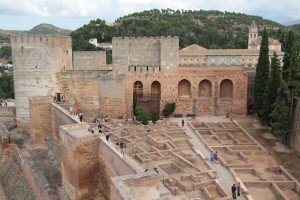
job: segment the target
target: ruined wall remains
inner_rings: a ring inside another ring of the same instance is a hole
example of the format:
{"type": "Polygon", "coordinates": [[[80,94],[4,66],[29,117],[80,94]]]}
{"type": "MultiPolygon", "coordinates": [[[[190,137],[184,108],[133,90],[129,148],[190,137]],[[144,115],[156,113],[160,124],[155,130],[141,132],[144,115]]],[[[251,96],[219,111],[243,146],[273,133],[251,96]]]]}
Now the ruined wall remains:
{"type": "Polygon", "coordinates": [[[56,92],[60,92],[55,73],[63,70],[71,69],[72,63],[72,58],[71,37],[67,36],[31,35],[23,35],[21,36],[11,36],[12,58],[14,65],[14,85],[16,109],[17,123],[28,122],[29,118],[29,106],[28,97],[35,96],[53,96],[56,92]]]}
{"type": "Polygon", "coordinates": [[[102,67],[105,67],[106,63],[106,51],[74,51],[73,54],[73,62],[74,70],[101,70],[102,67]]]}
{"type": "Polygon", "coordinates": [[[15,117],[16,112],[16,108],[14,107],[0,107],[0,122],[3,123],[7,124],[11,126],[16,126],[16,115],[15,117]]]}
{"type": "Polygon", "coordinates": [[[292,104],[291,117],[292,133],[290,137],[290,145],[299,152],[300,152],[300,92],[295,92],[293,96],[292,104]]]}

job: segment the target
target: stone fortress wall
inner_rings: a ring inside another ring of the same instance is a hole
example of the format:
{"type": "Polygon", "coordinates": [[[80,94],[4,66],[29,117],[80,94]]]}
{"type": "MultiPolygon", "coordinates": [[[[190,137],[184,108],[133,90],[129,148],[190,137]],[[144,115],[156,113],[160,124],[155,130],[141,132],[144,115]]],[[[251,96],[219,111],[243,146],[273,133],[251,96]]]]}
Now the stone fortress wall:
{"type": "MultiPolygon", "coordinates": [[[[118,37],[112,39],[112,54],[113,62],[112,66],[106,65],[105,52],[71,52],[71,37],[51,36],[11,36],[13,59],[15,66],[15,85],[17,116],[17,120],[29,120],[28,97],[35,96],[53,96],[58,93],[65,97],[65,107],[76,107],[76,113],[83,112],[86,120],[91,121],[98,115],[109,115],[113,117],[124,116],[131,116],[134,108],[137,104],[151,104],[152,83],[156,83],[156,93],[159,99],[155,109],[161,112],[165,103],[172,101],[178,103],[174,114],[221,115],[230,112],[238,114],[247,114],[247,108],[252,101],[248,97],[252,95],[250,88],[253,84],[252,75],[255,71],[259,51],[246,49],[224,50],[211,50],[195,45],[179,50],[179,37],[143,37],[132,38],[126,37],[122,38],[118,37]],[[143,84],[142,89],[143,93],[140,102],[136,103],[133,95],[136,82],[143,84]],[[225,86],[221,87],[221,81],[225,81],[225,86]],[[229,94],[224,96],[224,91],[229,94]]],[[[279,56],[283,56],[283,52],[278,52],[279,56]]]]}
{"type": "Polygon", "coordinates": [[[65,36],[34,35],[33,35],[28,35],[24,36],[11,36],[12,58],[14,65],[14,86],[16,102],[15,101],[17,110],[16,114],[18,122],[25,121],[29,122],[29,108],[28,97],[33,96],[52,96],[59,91],[57,82],[56,73],[65,70],[71,69],[72,63],[72,54],[71,37],[65,36]]]}
{"type": "Polygon", "coordinates": [[[136,38],[132,38],[127,37],[123,38],[113,38],[112,42],[113,50],[113,64],[115,68],[119,70],[123,73],[127,71],[134,72],[146,72],[150,73],[156,71],[158,68],[158,71],[173,71],[177,68],[178,64],[178,57],[179,41],[178,37],[156,37],[142,38],[140,37],[136,38]]]}
{"type": "Polygon", "coordinates": [[[101,70],[101,68],[106,68],[106,52],[104,51],[74,51],[73,54],[73,65],[74,65],[73,69],[76,70],[101,70]]]}

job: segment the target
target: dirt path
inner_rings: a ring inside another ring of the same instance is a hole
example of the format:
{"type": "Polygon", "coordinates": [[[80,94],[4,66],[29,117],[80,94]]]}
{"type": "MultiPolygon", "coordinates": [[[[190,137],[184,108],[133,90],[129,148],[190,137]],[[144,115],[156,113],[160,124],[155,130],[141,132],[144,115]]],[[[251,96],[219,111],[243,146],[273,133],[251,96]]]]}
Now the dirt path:
{"type": "Polygon", "coordinates": [[[267,126],[263,126],[256,117],[243,117],[237,116],[232,118],[235,120],[250,134],[264,147],[277,162],[279,164],[286,168],[300,183],[300,154],[286,146],[281,143],[281,139],[276,137],[271,133],[271,129],[267,126]]]}

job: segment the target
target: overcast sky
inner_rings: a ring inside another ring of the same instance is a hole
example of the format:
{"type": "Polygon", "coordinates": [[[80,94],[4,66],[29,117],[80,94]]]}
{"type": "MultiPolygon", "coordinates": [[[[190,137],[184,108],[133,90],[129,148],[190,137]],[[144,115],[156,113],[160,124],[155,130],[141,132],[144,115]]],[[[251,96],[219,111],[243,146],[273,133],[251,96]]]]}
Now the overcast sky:
{"type": "Polygon", "coordinates": [[[135,12],[157,8],[162,9],[170,8],[175,10],[179,9],[190,10],[214,10],[245,13],[251,15],[258,15],[268,19],[283,23],[294,20],[300,19],[300,0],[0,0],[0,29],[19,30],[28,30],[41,23],[49,23],[59,27],[74,30],[86,24],[91,20],[99,18],[108,21],[114,21],[119,17],[135,12]]]}

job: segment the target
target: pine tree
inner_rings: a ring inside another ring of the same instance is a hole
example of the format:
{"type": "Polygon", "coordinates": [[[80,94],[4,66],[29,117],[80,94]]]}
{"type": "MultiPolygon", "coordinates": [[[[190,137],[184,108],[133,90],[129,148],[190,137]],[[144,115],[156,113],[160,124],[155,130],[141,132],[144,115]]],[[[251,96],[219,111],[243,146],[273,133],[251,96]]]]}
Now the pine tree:
{"type": "Polygon", "coordinates": [[[256,73],[254,81],[254,109],[257,113],[258,117],[261,117],[261,111],[263,104],[263,96],[268,78],[269,72],[269,63],[270,65],[269,58],[269,51],[268,34],[266,29],[264,29],[262,37],[261,45],[260,50],[257,67],[256,69],[256,73]]]}
{"type": "Polygon", "coordinates": [[[280,61],[278,58],[278,57],[275,52],[274,52],[273,56],[271,60],[271,64],[270,69],[269,76],[266,87],[263,97],[262,115],[262,119],[263,123],[265,123],[269,124],[271,120],[271,118],[270,114],[272,113],[273,107],[274,104],[277,98],[277,92],[280,85],[280,72],[281,74],[280,67],[280,61]]]}
{"type": "Polygon", "coordinates": [[[275,134],[281,137],[282,137],[286,144],[287,138],[288,134],[289,136],[290,130],[290,110],[291,98],[291,94],[286,83],[282,80],[280,82],[280,86],[277,92],[277,98],[274,105],[274,109],[272,113],[271,114],[272,119],[271,121],[271,125],[275,134]]]}
{"type": "Polygon", "coordinates": [[[284,47],[285,53],[283,59],[282,75],[282,79],[285,81],[287,81],[289,76],[290,61],[291,51],[292,53],[292,48],[294,44],[296,39],[295,38],[294,32],[291,29],[288,33],[287,37],[284,43],[284,47]]]}

